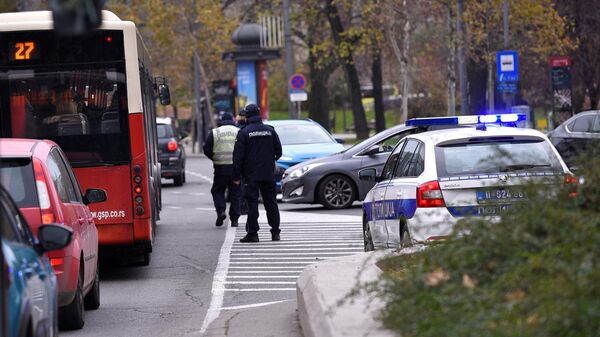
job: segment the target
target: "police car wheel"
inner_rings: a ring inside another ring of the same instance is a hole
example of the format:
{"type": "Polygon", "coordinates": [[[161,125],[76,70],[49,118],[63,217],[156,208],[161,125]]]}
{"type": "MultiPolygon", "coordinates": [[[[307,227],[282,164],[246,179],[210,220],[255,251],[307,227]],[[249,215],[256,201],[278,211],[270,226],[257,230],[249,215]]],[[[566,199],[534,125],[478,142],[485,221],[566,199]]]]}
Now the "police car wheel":
{"type": "Polygon", "coordinates": [[[347,176],[341,175],[331,175],[323,180],[319,186],[318,193],[318,197],[321,204],[328,209],[341,209],[350,207],[354,201],[356,193],[352,181],[347,176]]]}
{"type": "Polygon", "coordinates": [[[366,218],[366,215],[363,215],[363,232],[364,246],[364,250],[365,252],[374,251],[374,245],[370,231],[370,226],[369,228],[368,222],[366,218]]]}
{"type": "Polygon", "coordinates": [[[403,248],[412,247],[413,245],[412,239],[408,230],[407,225],[401,223],[400,226],[401,226],[400,243],[400,248],[403,248]]]}

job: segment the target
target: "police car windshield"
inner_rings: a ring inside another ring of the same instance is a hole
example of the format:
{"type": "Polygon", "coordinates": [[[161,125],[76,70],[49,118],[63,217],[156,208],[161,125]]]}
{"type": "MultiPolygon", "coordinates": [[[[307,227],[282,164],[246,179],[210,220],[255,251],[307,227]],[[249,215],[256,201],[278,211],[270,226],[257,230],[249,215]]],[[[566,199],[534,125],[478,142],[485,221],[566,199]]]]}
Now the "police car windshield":
{"type": "Polygon", "coordinates": [[[170,138],[174,137],[172,128],[170,125],[166,124],[157,124],[157,137],[160,138],[170,138]]]}
{"type": "Polygon", "coordinates": [[[561,172],[562,168],[559,159],[552,150],[550,144],[540,138],[539,140],[481,140],[436,146],[436,150],[438,176],[443,177],[471,174],[513,172],[519,173],[536,172],[561,172]]]}
{"type": "Polygon", "coordinates": [[[282,145],[314,144],[321,143],[332,143],[335,141],[319,126],[306,124],[296,125],[288,124],[290,125],[279,125],[275,126],[276,131],[280,139],[282,145]]]}

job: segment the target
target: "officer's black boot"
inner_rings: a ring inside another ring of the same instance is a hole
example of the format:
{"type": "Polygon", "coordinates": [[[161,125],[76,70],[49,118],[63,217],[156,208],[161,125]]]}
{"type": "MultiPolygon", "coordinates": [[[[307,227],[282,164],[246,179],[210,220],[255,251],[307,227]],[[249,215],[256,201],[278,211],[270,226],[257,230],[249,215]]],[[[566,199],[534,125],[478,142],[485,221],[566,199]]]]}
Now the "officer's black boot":
{"type": "Polygon", "coordinates": [[[272,241],[280,241],[280,234],[278,233],[273,233],[271,234],[272,238],[272,241]]]}
{"type": "Polygon", "coordinates": [[[226,217],[225,213],[221,213],[217,215],[216,226],[220,227],[221,226],[222,226],[224,221],[226,218],[226,217]]]}
{"type": "Polygon", "coordinates": [[[241,239],[240,238],[240,242],[244,243],[251,242],[259,242],[259,238],[257,234],[251,235],[252,234],[248,234],[241,239]]]}

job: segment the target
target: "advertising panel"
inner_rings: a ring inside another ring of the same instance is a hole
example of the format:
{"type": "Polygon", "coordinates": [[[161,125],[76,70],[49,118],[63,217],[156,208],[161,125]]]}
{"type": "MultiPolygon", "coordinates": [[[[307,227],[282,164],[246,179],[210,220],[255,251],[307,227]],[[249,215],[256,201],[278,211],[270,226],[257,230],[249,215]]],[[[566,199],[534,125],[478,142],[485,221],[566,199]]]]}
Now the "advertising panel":
{"type": "Polygon", "coordinates": [[[256,76],[255,65],[254,61],[238,61],[237,64],[236,74],[237,80],[238,100],[240,108],[242,108],[251,103],[258,104],[257,95],[257,83],[256,76]]]}

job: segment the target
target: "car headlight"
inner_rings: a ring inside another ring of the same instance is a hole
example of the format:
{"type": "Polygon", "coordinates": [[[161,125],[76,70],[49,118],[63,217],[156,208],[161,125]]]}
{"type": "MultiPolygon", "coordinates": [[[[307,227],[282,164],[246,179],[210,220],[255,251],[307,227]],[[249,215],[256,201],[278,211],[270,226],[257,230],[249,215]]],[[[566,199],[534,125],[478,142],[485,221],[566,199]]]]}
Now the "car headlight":
{"type": "Polygon", "coordinates": [[[295,179],[299,178],[315,167],[322,165],[321,163],[316,163],[312,164],[304,165],[291,171],[289,175],[290,179],[295,179]]]}

